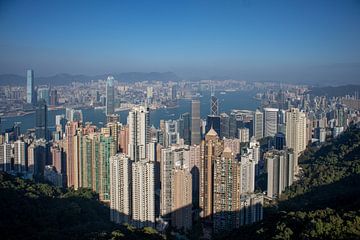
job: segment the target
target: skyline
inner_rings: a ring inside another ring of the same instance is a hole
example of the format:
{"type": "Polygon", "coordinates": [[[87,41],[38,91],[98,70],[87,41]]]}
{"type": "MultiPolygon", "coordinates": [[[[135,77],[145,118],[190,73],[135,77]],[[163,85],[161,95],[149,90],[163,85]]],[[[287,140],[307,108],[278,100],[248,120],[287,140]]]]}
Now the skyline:
{"type": "Polygon", "coordinates": [[[33,68],[37,76],[47,76],[62,73],[94,75],[108,73],[133,72],[174,72],[183,79],[204,78],[224,76],[235,79],[253,81],[356,83],[360,76],[360,45],[360,31],[358,27],[360,20],[360,3],[356,1],[291,1],[276,1],[270,3],[265,1],[233,1],[225,3],[210,1],[193,3],[189,1],[179,3],[162,1],[152,2],[125,2],[104,4],[98,1],[80,1],[75,3],[67,1],[40,1],[35,4],[28,2],[8,2],[0,2],[0,32],[3,36],[0,41],[0,74],[16,74],[23,75],[26,69],[33,68]]]}

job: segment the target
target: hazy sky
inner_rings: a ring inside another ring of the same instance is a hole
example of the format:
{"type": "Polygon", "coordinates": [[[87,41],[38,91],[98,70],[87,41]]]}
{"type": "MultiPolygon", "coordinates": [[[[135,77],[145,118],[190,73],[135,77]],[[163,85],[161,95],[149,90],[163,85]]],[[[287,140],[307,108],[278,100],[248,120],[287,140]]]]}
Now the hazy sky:
{"type": "Polygon", "coordinates": [[[190,1],[176,0],[158,1],[154,0],[142,1],[61,1],[33,1],[0,0],[0,73],[8,73],[25,74],[25,69],[33,68],[36,74],[43,76],[66,72],[71,73],[94,74],[134,71],[172,71],[183,77],[200,77],[223,76],[246,80],[305,81],[321,81],[360,82],[360,0],[320,1],[312,0],[260,1],[256,0],[220,1],[190,1]]]}

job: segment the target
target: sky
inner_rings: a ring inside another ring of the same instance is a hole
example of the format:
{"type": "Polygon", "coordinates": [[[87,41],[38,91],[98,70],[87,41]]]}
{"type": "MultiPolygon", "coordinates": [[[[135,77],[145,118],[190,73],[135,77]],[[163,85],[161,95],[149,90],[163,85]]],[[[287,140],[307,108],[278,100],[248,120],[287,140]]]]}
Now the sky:
{"type": "Polygon", "coordinates": [[[60,73],[83,74],[89,75],[128,72],[172,71],[184,79],[225,77],[251,81],[309,82],[360,82],[360,0],[354,0],[278,0],[196,1],[176,0],[158,1],[154,0],[142,1],[70,1],[66,0],[36,1],[0,0],[0,74],[10,73],[24,75],[26,69],[33,68],[37,76],[48,76],[60,73]]]}

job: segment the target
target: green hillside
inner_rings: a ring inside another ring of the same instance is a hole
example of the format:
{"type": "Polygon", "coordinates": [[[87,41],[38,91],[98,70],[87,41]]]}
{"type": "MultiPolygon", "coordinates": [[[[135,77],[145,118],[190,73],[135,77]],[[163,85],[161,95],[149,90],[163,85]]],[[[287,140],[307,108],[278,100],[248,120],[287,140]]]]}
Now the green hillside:
{"type": "Polygon", "coordinates": [[[97,194],[87,189],[82,189],[75,191],[70,189],[65,191],[43,183],[37,183],[19,178],[14,177],[5,173],[0,173],[0,233],[1,239],[163,239],[152,229],[137,230],[130,227],[116,225],[109,221],[109,208],[99,202],[97,194]]]}

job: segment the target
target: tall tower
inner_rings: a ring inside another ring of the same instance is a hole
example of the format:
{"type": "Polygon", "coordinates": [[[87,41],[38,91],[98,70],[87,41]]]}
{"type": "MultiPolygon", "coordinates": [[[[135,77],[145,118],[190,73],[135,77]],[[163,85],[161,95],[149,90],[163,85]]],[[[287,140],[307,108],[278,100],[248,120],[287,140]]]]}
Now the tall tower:
{"type": "Polygon", "coordinates": [[[110,220],[117,223],[130,223],[131,217],[132,192],[131,177],[132,171],[131,164],[131,160],[123,154],[118,154],[110,158],[110,220]]]}
{"type": "Polygon", "coordinates": [[[40,99],[40,100],[37,104],[35,116],[36,119],[35,124],[36,122],[35,129],[35,133],[37,139],[42,138],[48,140],[47,118],[47,107],[46,103],[44,99],[40,99]]]}
{"type": "Polygon", "coordinates": [[[132,190],[133,188],[132,197],[132,217],[133,225],[138,228],[149,227],[155,227],[155,163],[144,160],[142,161],[132,162],[132,190]]]}
{"type": "Polygon", "coordinates": [[[210,115],[217,115],[219,114],[218,101],[218,100],[213,91],[211,92],[210,105],[210,115]]]}
{"type": "Polygon", "coordinates": [[[269,136],[273,137],[277,133],[278,115],[278,111],[280,111],[276,108],[264,108],[264,137],[268,137],[269,136]]]}
{"type": "Polygon", "coordinates": [[[257,141],[262,138],[263,138],[263,113],[258,109],[257,109],[254,114],[253,121],[253,135],[257,141]]]}
{"type": "Polygon", "coordinates": [[[213,165],[214,159],[218,157],[221,153],[223,148],[222,143],[214,129],[210,129],[201,145],[201,152],[200,175],[200,189],[199,204],[202,211],[200,215],[206,221],[211,221],[212,216],[213,212],[213,165]]]}
{"type": "Polygon", "coordinates": [[[197,98],[196,100],[192,100],[191,107],[192,110],[191,115],[191,144],[194,145],[194,144],[199,145],[201,141],[200,130],[200,102],[197,98]]]}
{"type": "Polygon", "coordinates": [[[306,116],[304,112],[300,112],[298,108],[292,108],[290,111],[286,112],[286,145],[288,148],[292,148],[294,151],[294,164],[295,170],[297,173],[298,162],[298,158],[302,152],[306,149],[307,141],[306,123],[307,121],[306,116]]]}
{"type": "Polygon", "coordinates": [[[141,106],[137,106],[132,109],[129,113],[128,118],[129,132],[129,136],[128,153],[132,161],[138,161],[146,158],[147,156],[146,146],[150,141],[150,130],[149,125],[150,121],[148,108],[141,106]]]}
{"type": "Polygon", "coordinates": [[[28,70],[27,71],[27,103],[32,104],[32,105],[35,104],[34,84],[34,71],[30,69],[28,70]]]}
{"type": "Polygon", "coordinates": [[[114,77],[112,76],[108,76],[106,84],[106,115],[110,115],[114,114],[115,110],[115,104],[114,81],[114,77]]]}

